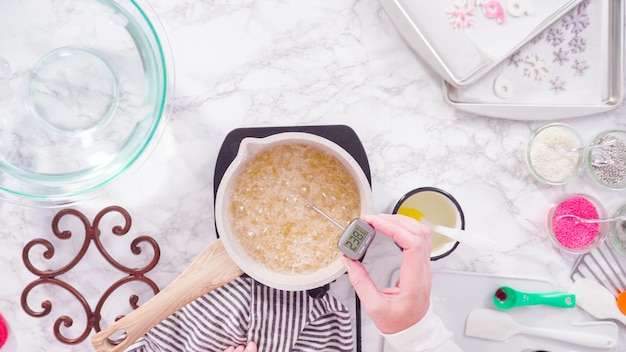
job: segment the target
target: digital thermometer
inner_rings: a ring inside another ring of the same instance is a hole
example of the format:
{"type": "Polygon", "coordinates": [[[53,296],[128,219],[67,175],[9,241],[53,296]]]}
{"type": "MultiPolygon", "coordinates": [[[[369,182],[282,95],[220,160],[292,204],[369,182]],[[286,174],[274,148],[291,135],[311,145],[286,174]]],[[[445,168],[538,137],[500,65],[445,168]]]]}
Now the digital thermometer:
{"type": "Polygon", "coordinates": [[[356,260],[360,260],[368,249],[376,233],[375,229],[368,223],[362,219],[358,218],[353,219],[345,228],[335,220],[311,203],[307,201],[307,205],[330,221],[336,226],[342,229],[343,232],[338,241],[338,247],[340,251],[350,258],[356,260]]]}

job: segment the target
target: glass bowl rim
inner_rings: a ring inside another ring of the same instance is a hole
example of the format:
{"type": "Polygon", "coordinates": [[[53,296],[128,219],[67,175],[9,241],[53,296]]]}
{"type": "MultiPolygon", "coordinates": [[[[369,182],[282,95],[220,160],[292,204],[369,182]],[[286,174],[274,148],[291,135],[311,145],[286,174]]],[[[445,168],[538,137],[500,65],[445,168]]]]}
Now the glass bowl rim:
{"type": "MultiPolygon", "coordinates": [[[[624,245],[618,244],[617,236],[617,226],[618,222],[611,222],[609,232],[610,241],[614,249],[619,253],[626,256],[626,241],[624,245]]],[[[626,214],[626,203],[620,207],[614,212],[614,216],[618,216],[621,215],[626,214]]],[[[625,238],[626,240],[626,233],[625,238]]]]}
{"type": "MultiPolygon", "coordinates": [[[[141,165],[155,148],[165,128],[171,109],[169,101],[173,95],[174,81],[174,65],[168,36],[159,18],[152,7],[144,0],[126,0],[128,7],[115,0],[94,0],[117,11],[130,21],[128,22],[141,29],[138,34],[144,37],[150,48],[137,44],[141,59],[151,61],[149,69],[154,81],[150,90],[154,96],[154,101],[150,106],[150,125],[135,146],[126,150],[121,159],[115,158],[107,163],[96,167],[77,171],[73,173],[46,175],[39,177],[20,170],[2,170],[23,186],[35,185],[42,190],[34,192],[24,187],[13,187],[0,184],[0,199],[15,204],[39,207],[51,207],[70,204],[80,200],[97,196],[104,186],[120,176],[141,165]],[[109,167],[109,172],[102,174],[109,167]]],[[[133,38],[136,36],[127,29],[133,38]]]]}

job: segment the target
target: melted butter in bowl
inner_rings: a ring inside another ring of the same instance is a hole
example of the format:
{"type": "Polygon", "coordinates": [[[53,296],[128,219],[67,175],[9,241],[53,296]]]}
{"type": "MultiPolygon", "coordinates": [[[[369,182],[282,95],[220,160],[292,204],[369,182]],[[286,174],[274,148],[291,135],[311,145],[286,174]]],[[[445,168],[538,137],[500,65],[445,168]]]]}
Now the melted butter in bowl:
{"type": "MultiPolygon", "coordinates": [[[[465,225],[464,215],[461,207],[454,197],[447,192],[438,188],[432,187],[421,187],[413,190],[404,195],[397,203],[393,211],[394,214],[398,213],[400,208],[409,208],[418,210],[427,219],[432,223],[452,228],[464,229],[465,225]]],[[[437,233],[432,233],[432,239],[431,260],[436,260],[444,258],[454,251],[458,245],[456,241],[437,233]]]]}

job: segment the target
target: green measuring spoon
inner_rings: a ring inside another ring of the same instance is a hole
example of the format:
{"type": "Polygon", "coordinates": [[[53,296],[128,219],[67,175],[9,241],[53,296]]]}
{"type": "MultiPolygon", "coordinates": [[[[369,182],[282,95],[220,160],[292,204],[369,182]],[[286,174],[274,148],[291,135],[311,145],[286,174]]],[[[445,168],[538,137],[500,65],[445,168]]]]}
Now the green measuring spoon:
{"type": "Polygon", "coordinates": [[[497,289],[493,297],[493,302],[496,308],[505,310],[520,306],[541,305],[546,305],[561,308],[572,308],[576,305],[575,294],[564,292],[529,293],[515,290],[510,287],[504,286],[497,289]]]}

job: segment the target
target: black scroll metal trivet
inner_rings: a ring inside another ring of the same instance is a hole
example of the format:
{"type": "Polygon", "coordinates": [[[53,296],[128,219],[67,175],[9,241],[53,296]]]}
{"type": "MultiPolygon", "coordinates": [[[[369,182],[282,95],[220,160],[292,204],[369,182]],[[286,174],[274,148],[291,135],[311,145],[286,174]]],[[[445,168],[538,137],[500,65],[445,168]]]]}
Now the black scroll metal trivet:
{"type": "MultiPolygon", "coordinates": [[[[219,186],[225,172],[235,158],[242,140],[247,137],[262,138],[279,133],[288,132],[302,132],[314,134],[330,140],[342,147],[355,159],[362,169],[371,187],[371,174],[368,159],[363,146],[358,136],[353,129],[345,125],[318,125],[314,126],[292,126],[270,127],[238,128],[232,131],[226,136],[223,142],[217,158],[214,174],[214,202],[216,197],[219,186]]],[[[359,298],[355,294],[356,334],[357,352],[361,352],[361,307],[359,298]]],[[[329,285],[325,286],[307,291],[311,297],[322,297],[329,289],[329,285]]],[[[219,234],[216,227],[216,234],[219,239],[219,234]]]]}
{"type": "MultiPolygon", "coordinates": [[[[42,285],[51,285],[59,287],[70,293],[81,305],[86,315],[86,325],[81,335],[74,338],[66,337],[61,331],[61,325],[67,328],[73,325],[73,319],[67,315],[59,316],[54,324],[53,331],[56,338],[63,343],[72,345],[82,343],[93,330],[100,332],[101,310],[108,299],[117,289],[131,282],[140,282],[149,286],[155,295],[159,292],[158,286],[150,279],[144,275],[155,267],[160,257],[160,249],[156,241],[148,236],[139,236],[132,241],[130,245],[131,253],[136,256],[142,254],[141,243],[148,244],[152,249],[154,254],[150,262],[145,266],[140,268],[131,268],[114,259],[105,248],[100,238],[101,233],[100,222],[105,215],[112,213],[119,213],[124,219],[124,224],[112,227],[111,231],[112,235],[121,236],[126,235],[130,230],[132,223],[129,213],[120,206],[111,206],[99,211],[91,224],[87,217],[77,210],[71,209],[65,209],[58,212],[52,220],[52,232],[59,240],[69,240],[72,236],[72,232],[68,230],[60,230],[59,225],[60,220],[68,215],[78,218],[84,226],[85,236],[81,247],[77,254],[68,264],[57,269],[39,269],[30,261],[30,252],[34,248],[42,245],[45,249],[42,255],[47,261],[55,256],[55,248],[51,242],[42,238],[35,239],[26,244],[22,253],[23,262],[28,270],[39,277],[25,287],[21,296],[21,305],[25,312],[34,317],[45,317],[51,312],[53,304],[50,300],[44,300],[41,304],[42,310],[36,311],[29,306],[27,301],[30,292],[35,288],[42,285]],[[112,266],[128,275],[121,278],[110,286],[101,296],[93,311],[84,295],[72,285],[68,283],[59,277],[73,269],[85,256],[92,242],[105,260],[112,266]]],[[[129,304],[133,310],[138,308],[139,295],[132,294],[129,298],[129,304]]],[[[116,320],[122,317],[118,316],[116,320]]]]}

